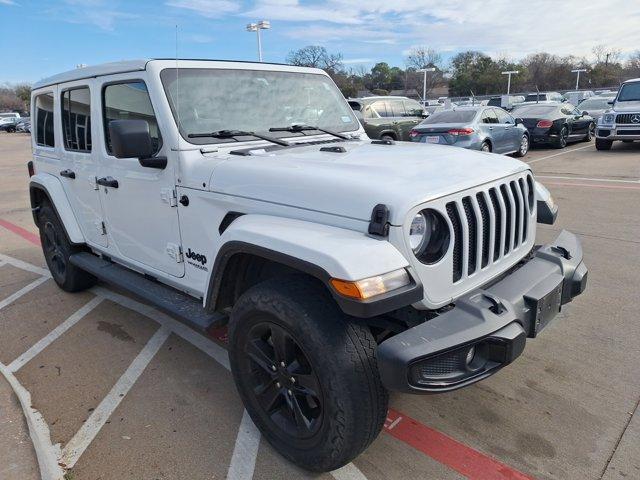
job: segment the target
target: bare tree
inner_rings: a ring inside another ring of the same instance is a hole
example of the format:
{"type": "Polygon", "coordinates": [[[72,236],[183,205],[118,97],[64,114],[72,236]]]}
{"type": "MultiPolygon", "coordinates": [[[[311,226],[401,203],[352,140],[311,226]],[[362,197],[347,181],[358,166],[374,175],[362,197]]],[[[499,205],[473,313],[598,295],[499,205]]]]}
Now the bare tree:
{"type": "Polygon", "coordinates": [[[289,52],[286,58],[286,62],[293,65],[320,68],[328,71],[329,72],[337,72],[342,70],[342,54],[332,54],[328,53],[325,47],[314,45],[310,45],[294,51],[289,52]]]}
{"type": "Polygon", "coordinates": [[[416,71],[425,68],[436,68],[434,72],[427,73],[426,78],[426,91],[427,96],[431,90],[442,82],[443,77],[442,62],[442,56],[434,49],[424,46],[418,46],[411,49],[405,59],[406,70],[404,76],[405,89],[413,88],[421,92],[425,78],[424,74],[416,71]]]}
{"type": "Polygon", "coordinates": [[[612,64],[616,64],[620,62],[621,56],[621,50],[613,48],[610,48],[604,45],[597,45],[591,50],[595,60],[595,64],[606,64],[604,65],[612,64]]]}

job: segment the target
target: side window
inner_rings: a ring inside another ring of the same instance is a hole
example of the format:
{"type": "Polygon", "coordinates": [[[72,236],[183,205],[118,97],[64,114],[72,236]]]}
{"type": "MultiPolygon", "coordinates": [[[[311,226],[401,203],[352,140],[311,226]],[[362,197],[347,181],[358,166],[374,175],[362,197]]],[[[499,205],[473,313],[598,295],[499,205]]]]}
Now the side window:
{"type": "Polygon", "coordinates": [[[66,150],[85,152],[91,152],[91,121],[90,98],[90,91],[88,87],[74,89],[65,91],[61,94],[62,112],[62,125],[64,145],[66,150]]]}
{"type": "Polygon", "coordinates": [[[406,116],[404,104],[402,100],[392,100],[386,103],[391,106],[391,115],[389,116],[398,117],[402,117],[406,116]]]}
{"type": "Polygon", "coordinates": [[[367,105],[367,106],[363,108],[363,117],[366,119],[372,119],[377,118],[376,112],[373,109],[371,105],[367,105]]]}
{"type": "Polygon", "coordinates": [[[494,124],[499,123],[498,118],[496,114],[494,109],[485,109],[482,115],[482,123],[490,124],[494,124]]]}
{"type": "Polygon", "coordinates": [[[407,116],[416,117],[420,117],[424,114],[424,110],[422,106],[418,102],[414,100],[404,100],[404,105],[407,116]]]}
{"type": "Polygon", "coordinates": [[[376,113],[381,117],[388,117],[392,116],[392,115],[391,111],[387,109],[388,105],[387,102],[381,101],[377,101],[373,103],[372,102],[371,106],[376,113]]]}
{"type": "Polygon", "coordinates": [[[54,134],[54,98],[53,93],[45,93],[37,96],[35,100],[36,129],[35,132],[36,144],[40,146],[55,147],[54,134]]]}
{"type": "Polygon", "coordinates": [[[515,123],[512,116],[505,111],[501,109],[494,109],[497,115],[498,119],[498,123],[503,124],[513,124],[515,123]]]}
{"type": "Polygon", "coordinates": [[[155,154],[159,151],[162,145],[162,140],[161,136],[146,85],[143,81],[133,81],[106,85],[103,90],[103,122],[104,126],[107,152],[111,155],[112,151],[108,125],[110,121],[127,119],[134,120],[143,120],[147,121],[154,148],[155,154]]]}

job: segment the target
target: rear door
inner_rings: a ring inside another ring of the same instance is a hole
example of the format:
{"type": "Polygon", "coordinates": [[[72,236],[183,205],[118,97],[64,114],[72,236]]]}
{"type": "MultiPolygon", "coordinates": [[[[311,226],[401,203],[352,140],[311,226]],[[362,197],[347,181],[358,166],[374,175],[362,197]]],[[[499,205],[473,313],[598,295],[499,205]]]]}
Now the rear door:
{"type": "Polygon", "coordinates": [[[485,134],[489,139],[492,145],[492,151],[496,153],[501,153],[505,151],[504,142],[504,130],[498,122],[497,114],[493,108],[486,108],[481,115],[481,124],[485,134]]]}
{"type": "Polygon", "coordinates": [[[168,145],[163,143],[161,131],[145,81],[129,73],[112,78],[101,86],[102,114],[100,118],[102,140],[99,151],[99,172],[100,194],[104,207],[108,234],[110,238],[110,249],[123,260],[178,277],[184,276],[184,265],[182,256],[175,187],[174,165],[175,159],[168,145]],[[168,157],[168,166],[163,169],[146,168],[140,165],[138,159],[132,158],[118,159],[112,155],[108,126],[111,120],[132,119],[145,120],[148,124],[156,154],[168,157]]]}
{"type": "Polygon", "coordinates": [[[376,100],[369,105],[368,109],[365,107],[365,116],[367,123],[371,125],[371,129],[375,132],[375,135],[369,135],[373,138],[381,138],[382,135],[389,134],[395,135],[396,139],[399,139],[397,127],[397,124],[394,123],[393,112],[389,103],[385,100],[376,100]],[[368,113],[372,118],[367,118],[368,113]]]}

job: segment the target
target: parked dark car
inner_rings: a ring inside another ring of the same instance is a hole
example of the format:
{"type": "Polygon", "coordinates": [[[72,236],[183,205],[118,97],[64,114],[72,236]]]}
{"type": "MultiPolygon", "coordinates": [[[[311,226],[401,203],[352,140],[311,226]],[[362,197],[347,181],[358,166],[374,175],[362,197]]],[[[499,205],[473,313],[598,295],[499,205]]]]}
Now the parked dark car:
{"type": "Polygon", "coordinates": [[[525,97],[521,95],[508,95],[506,99],[506,105],[503,105],[503,96],[497,96],[491,97],[487,103],[487,106],[490,106],[503,108],[508,111],[512,110],[516,104],[521,103],[525,101],[525,97]]]}
{"type": "Polygon", "coordinates": [[[368,136],[373,139],[409,141],[411,129],[429,115],[420,103],[407,97],[391,96],[380,96],[376,97],[369,97],[347,100],[361,122],[368,136]]]}
{"type": "Polygon", "coordinates": [[[526,95],[525,98],[525,102],[540,102],[544,101],[565,102],[566,98],[562,94],[558,92],[534,92],[526,95]]]}
{"type": "Polygon", "coordinates": [[[474,107],[459,107],[434,113],[412,130],[411,137],[414,142],[433,143],[456,146],[464,148],[505,154],[512,153],[519,157],[525,156],[529,148],[529,135],[526,128],[507,112],[501,108],[482,106],[474,107]]]}
{"type": "Polygon", "coordinates": [[[595,95],[582,101],[578,106],[579,111],[584,112],[586,111],[596,122],[603,115],[605,111],[609,110],[612,106],[608,103],[615,97],[610,97],[599,95],[595,95]]]}
{"type": "Polygon", "coordinates": [[[568,103],[549,103],[531,103],[518,106],[511,112],[514,116],[521,119],[531,135],[532,144],[550,144],[557,148],[565,148],[569,142],[582,141],[590,141],[595,133],[595,120],[585,112],[581,112],[575,107],[568,103]]]}

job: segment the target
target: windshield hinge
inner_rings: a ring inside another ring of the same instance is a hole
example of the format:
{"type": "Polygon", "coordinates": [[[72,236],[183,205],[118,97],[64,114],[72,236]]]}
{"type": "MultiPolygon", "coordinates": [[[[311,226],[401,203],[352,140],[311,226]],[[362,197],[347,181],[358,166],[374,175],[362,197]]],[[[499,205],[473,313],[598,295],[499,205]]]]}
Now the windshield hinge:
{"type": "Polygon", "coordinates": [[[172,188],[164,188],[160,190],[160,195],[163,202],[168,203],[170,207],[177,207],[177,195],[176,191],[172,188]]]}

